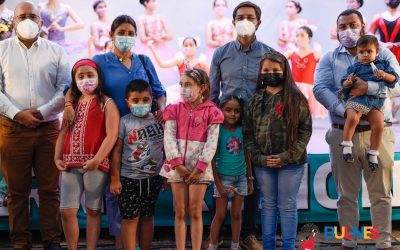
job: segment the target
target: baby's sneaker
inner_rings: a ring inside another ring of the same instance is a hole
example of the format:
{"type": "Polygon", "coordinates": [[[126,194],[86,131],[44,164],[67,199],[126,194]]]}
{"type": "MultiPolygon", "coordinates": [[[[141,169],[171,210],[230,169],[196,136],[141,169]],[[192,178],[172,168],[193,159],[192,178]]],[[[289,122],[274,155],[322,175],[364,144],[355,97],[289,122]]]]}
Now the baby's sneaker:
{"type": "Polygon", "coordinates": [[[376,172],[377,168],[379,167],[378,162],[378,158],[379,152],[376,150],[369,150],[368,155],[367,153],[368,159],[369,168],[370,168],[372,172],[376,172]]]}
{"type": "Polygon", "coordinates": [[[350,163],[354,162],[354,158],[352,154],[352,149],[353,145],[352,141],[341,141],[343,142],[339,145],[343,147],[343,157],[344,161],[350,163]]]}

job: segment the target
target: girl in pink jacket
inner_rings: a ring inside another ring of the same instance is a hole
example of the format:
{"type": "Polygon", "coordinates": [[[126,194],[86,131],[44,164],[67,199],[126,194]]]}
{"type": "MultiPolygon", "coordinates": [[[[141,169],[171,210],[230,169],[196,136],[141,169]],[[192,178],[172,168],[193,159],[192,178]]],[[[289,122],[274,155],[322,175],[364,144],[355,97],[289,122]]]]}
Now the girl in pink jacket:
{"type": "Polygon", "coordinates": [[[209,79],[206,73],[200,69],[188,69],[182,75],[180,81],[181,88],[180,93],[183,101],[176,104],[169,105],[164,112],[165,125],[164,140],[164,145],[167,162],[160,174],[168,179],[171,184],[173,194],[175,210],[175,231],[176,245],[178,250],[185,249],[186,237],[186,219],[189,211],[191,223],[191,231],[192,249],[201,249],[203,227],[202,220],[202,204],[207,187],[213,180],[213,176],[211,162],[216,151],[219,132],[219,124],[223,123],[223,114],[212,102],[208,100],[210,89],[209,79]]]}

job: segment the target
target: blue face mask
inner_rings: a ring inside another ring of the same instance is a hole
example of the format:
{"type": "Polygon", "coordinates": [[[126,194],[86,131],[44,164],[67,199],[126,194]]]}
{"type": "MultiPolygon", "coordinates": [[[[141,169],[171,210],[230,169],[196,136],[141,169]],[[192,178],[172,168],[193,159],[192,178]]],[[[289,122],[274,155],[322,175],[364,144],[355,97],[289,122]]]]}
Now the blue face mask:
{"type": "Polygon", "coordinates": [[[114,45],[122,52],[126,52],[131,50],[131,49],[135,44],[136,37],[130,36],[116,36],[115,38],[114,45]]]}
{"type": "Polygon", "coordinates": [[[147,116],[147,115],[151,110],[151,104],[132,104],[131,109],[132,114],[137,117],[143,117],[147,116]]]}

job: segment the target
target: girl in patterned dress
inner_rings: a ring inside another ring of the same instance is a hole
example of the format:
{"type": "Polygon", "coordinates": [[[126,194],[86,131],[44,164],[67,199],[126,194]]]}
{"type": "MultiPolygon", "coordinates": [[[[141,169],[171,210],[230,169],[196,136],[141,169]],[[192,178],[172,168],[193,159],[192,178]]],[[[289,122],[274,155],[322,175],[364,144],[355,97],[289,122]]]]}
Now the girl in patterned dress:
{"type": "Polygon", "coordinates": [[[215,154],[218,142],[219,125],[223,122],[224,118],[221,111],[208,99],[210,91],[209,79],[207,75],[202,69],[187,69],[182,75],[180,82],[181,88],[180,92],[183,101],[167,106],[164,112],[165,127],[164,138],[164,143],[166,158],[167,161],[160,173],[162,176],[166,177],[171,184],[174,201],[175,213],[175,236],[177,249],[181,250],[185,249],[186,236],[186,220],[189,213],[190,218],[190,229],[191,233],[192,249],[200,249],[201,247],[203,229],[202,216],[202,204],[207,187],[213,180],[213,176],[211,162],[215,154]]]}
{"type": "Polygon", "coordinates": [[[71,91],[72,101],[66,102],[65,106],[73,106],[76,113],[73,127],[69,130],[66,126],[63,126],[58,138],[55,149],[55,164],[61,172],[61,200],[60,205],[64,232],[69,249],[78,249],[79,231],[78,221],[76,216],[80,205],[81,196],[85,191],[85,206],[87,218],[86,228],[87,248],[95,250],[100,231],[101,207],[109,170],[109,160],[108,156],[114,145],[118,135],[119,113],[117,107],[111,99],[104,95],[100,69],[94,61],[88,59],[84,59],[77,62],[72,69],[72,76],[71,91]]]}

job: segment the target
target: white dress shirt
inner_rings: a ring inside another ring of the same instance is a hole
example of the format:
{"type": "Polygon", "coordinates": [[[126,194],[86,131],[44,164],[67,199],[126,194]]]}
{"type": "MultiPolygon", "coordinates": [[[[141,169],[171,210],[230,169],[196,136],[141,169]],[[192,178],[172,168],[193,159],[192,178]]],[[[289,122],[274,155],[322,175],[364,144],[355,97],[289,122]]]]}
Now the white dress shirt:
{"type": "Polygon", "coordinates": [[[13,37],[0,42],[0,114],[13,120],[17,113],[25,109],[36,108],[40,111],[45,121],[52,121],[58,118],[58,114],[62,111],[64,100],[63,92],[65,88],[71,81],[70,70],[67,56],[63,48],[57,44],[39,37],[37,41],[28,49],[17,37],[13,37]]]}

